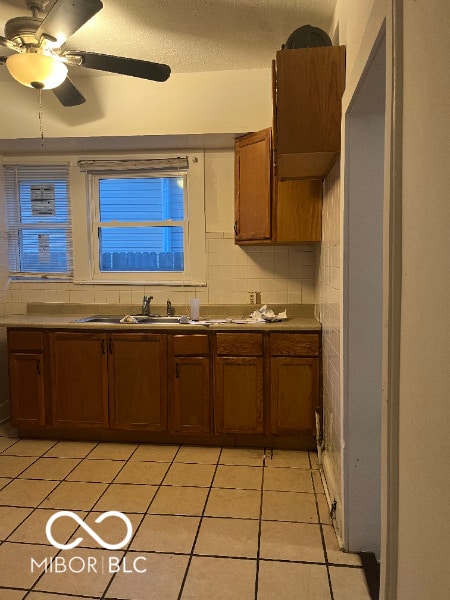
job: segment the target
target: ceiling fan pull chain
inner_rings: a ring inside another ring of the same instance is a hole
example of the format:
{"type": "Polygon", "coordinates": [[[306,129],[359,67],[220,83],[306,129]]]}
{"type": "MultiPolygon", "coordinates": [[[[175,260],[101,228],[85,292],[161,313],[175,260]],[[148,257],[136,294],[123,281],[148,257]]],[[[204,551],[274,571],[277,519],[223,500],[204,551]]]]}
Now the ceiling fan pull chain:
{"type": "Polygon", "coordinates": [[[43,120],[42,99],[42,91],[40,88],[38,91],[38,98],[39,112],[38,110],[39,120],[40,131],[41,141],[41,145],[43,148],[44,144],[44,133],[43,120]]]}

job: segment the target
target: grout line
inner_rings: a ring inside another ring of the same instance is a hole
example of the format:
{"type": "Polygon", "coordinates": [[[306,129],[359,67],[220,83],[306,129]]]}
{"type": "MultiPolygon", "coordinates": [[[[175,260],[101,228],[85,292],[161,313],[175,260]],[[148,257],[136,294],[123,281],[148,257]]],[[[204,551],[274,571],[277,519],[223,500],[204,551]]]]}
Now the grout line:
{"type": "Polygon", "coordinates": [[[191,550],[184,575],[181,583],[180,590],[178,595],[177,600],[181,600],[184,588],[187,578],[194,553],[194,549],[196,545],[200,530],[203,520],[213,485],[214,480],[217,472],[218,467],[220,463],[220,459],[222,452],[223,448],[221,448],[218,456],[214,471],[204,504],[202,512],[199,521],[194,539],[192,545],[191,550]]]}
{"type": "MultiPolygon", "coordinates": [[[[259,578],[260,556],[261,543],[262,521],[263,502],[264,482],[264,477],[266,465],[266,449],[264,449],[264,455],[262,469],[261,487],[260,494],[260,501],[258,530],[257,553],[256,559],[257,559],[256,565],[255,582],[255,595],[254,600],[257,600],[258,596],[259,584],[259,578]]],[[[273,454],[273,449],[271,449],[271,457],[273,454]]]]}

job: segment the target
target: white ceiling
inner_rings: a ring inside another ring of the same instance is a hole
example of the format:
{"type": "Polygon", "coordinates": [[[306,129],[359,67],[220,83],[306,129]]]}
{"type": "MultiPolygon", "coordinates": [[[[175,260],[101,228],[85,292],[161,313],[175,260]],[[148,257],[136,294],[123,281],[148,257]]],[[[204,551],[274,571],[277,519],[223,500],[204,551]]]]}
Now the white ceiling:
{"type": "MultiPolygon", "coordinates": [[[[262,68],[268,68],[275,55],[294,30],[303,25],[310,24],[329,32],[336,0],[103,0],[104,8],[70,38],[66,45],[68,49],[84,50],[147,60],[169,64],[174,73],[262,68]]],[[[5,22],[11,18],[30,14],[24,0],[0,0],[0,29],[2,35],[5,22]]],[[[9,76],[5,68],[0,68],[0,81],[7,81],[9,76]]],[[[77,69],[76,76],[96,74],[86,69],[77,69]]],[[[6,48],[0,47],[0,56],[9,54],[6,48]]],[[[47,9],[56,1],[50,0],[47,9]]]]}

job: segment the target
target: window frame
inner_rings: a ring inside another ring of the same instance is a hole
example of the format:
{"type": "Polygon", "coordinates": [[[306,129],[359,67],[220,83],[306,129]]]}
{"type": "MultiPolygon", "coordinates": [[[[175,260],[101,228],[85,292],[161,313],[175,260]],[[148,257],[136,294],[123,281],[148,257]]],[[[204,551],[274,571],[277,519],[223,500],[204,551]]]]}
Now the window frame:
{"type": "MultiPolygon", "coordinates": [[[[127,176],[143,177],[147,172],[138,161],[155,159],[155,155],[138,155],[137,160],[137,167],[133,168],[136,157],[130,157],[130,168],[123,168],[123,164],[117,169],[109,167],[104,170],[98,168],[92,169],[86,168],[84,173],[78,171],[78,176],[84,177],[84,190],[86,201],[86,211],[85,224],[87,252],[79,251],[78,245],[74,245],[75,256],[74,283],[106,284],[117,285],[123,284],[134,285],[206,286],[205,222],[204,173],[204,151],[194,153],[183,153],[187,157],[189,168],[183,168],[179,170],[175,168],[147,171],[148,176],[162,177],[168,174],[175,176],[183,175],[185,183],[184,192],[184,271],[100,271],[99,260],[98,225],[99,221],[98,180],[110,175],[120,178],[127,176]]],[[[158,154],[157,158],[168,158],[167,155],[158,154]]],[[[161,227],[163,221],[145,223],[155,223],[161,227]]],[[[170,226],[180,222],[170,221],[170,226]]],[[[77,221],[83,216],[78,212],[77,221]]],[[[95,157],[89,157],[95,163],[95,157]]],[[[118,163],[125,160],[117,159],[118,163]]]]}

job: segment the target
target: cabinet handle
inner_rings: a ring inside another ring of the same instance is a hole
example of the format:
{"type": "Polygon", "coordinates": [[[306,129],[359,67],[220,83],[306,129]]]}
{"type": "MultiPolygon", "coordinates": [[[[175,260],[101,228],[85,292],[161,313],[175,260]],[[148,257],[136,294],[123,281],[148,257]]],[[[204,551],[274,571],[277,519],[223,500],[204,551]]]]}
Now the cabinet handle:
{"type": "Polygon", "coordinates": [[[175,368],[175,374],[176,378],[179,378],[180,377],[179,368],[179,364],[177,361],[175,368]]]}
{"type": "Polygon", "coordinates": [[[36,365],[37,375],[41,375],[40,360],[41,359],[37,359],[36,365]]]}
{"type": "Polygon", "coordinates": [[[234,231],[235,235],[238,235],[238,221],[235,221],[234,226],[234,231]]]}
{"type": "Polygon", "coordinates": [[[109,354],[112,354],[113,352],[113,347],[112,338],[109,338],[108,346],[109,350],[109,354]]]}

